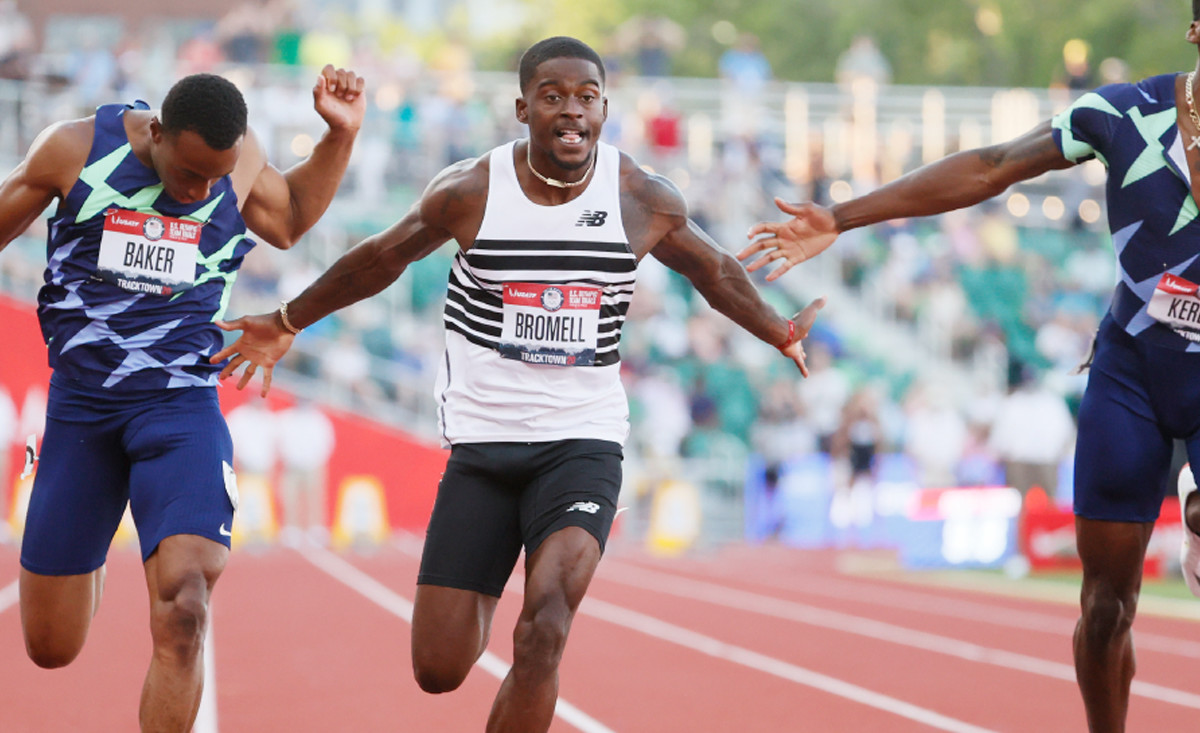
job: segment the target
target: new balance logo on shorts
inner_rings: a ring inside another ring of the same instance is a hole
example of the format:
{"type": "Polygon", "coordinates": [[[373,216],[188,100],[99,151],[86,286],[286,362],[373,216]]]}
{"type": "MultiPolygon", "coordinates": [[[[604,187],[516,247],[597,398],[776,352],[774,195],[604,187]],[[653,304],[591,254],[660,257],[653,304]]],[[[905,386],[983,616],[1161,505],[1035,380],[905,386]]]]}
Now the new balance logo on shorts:
{"type": "Polygon", "coordinates": [[[585,512],[591,514],[595,514],[599,511],[600,507],[596,502],[584,502],[580,501],[575,503],[566,510],[566,512],[577,511],[585,512]]]}
{"type": "Polygon", "coordinates": [[[596,227],[604,225],[608,212],[604,211],[597,211],[585,210],[575,225],[577,227],[583,226],[596,227]]]}

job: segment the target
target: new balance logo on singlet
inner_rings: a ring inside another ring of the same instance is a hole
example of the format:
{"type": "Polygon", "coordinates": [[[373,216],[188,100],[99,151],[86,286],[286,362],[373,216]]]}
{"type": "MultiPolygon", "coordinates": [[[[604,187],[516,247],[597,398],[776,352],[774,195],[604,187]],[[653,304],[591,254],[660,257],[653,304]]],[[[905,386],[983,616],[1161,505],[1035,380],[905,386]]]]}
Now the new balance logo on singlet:
{"type": "Polygon", "coordinates": [[[607,211],[595,211],[585,210],[575,225],[577,227],[583,226],[596,227],[603,226],[608,215],[607,211]]]}

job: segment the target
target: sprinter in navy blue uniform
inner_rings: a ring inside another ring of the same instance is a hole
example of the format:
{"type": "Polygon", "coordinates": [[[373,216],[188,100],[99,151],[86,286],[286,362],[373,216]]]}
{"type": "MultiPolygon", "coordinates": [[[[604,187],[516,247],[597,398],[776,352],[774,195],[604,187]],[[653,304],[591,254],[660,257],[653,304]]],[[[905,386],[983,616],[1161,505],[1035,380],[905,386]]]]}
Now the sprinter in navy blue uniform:
{"type": "Polygon", "coordinates": [[[271,166],[247,121],[246,103],[235,85],[217,75],[197,74],[178,81],[156,112],[143,103],[101,106],[93,117],[53,124],[34,141],[25,160],[0,183],[0,249],[57,200],[57,208],[49,220],[48,263],[37,309],[52,368],[46,430],[27,517],[21,555],[20,604],[28,656],[46,669],[68,665],[81,650],[102,592],[106,554],[128,501],[137,528],[150,598],[154,651],[142,693],[139,718],[144,731],[188,731],[198,710],[203,676],[202,646],[210,591],[226,564],[237,497],[230,438],[214,392],[219,368],[208,361],[222,346],[222,334],[213,322],[222,317],[238,268],[257,237],[286,250],[323,215],[346,168],[365,109],[364,84],[353,72],[325,67],[313,88],[315,109],[329,127],[309,158],[284,173],[271,166]]]}
{"type": "MultiPolygon", "coordinates": [[[[1083,564],[1082,613],[1073,639],[1076,672],[1091,731],[1123,731],[1135,667],[1132,633],[1147,548],[1167,487],[1174,438],[1184,441],[1192,470],[1200,465],[1200,218],[1200,118],[1194,97],[1199,64],[1188,73],[1167,73],[1132,83],[1109,84],[1079,97],[1069,107],[1013,141],[958,153],[920,168],[878,190],[831,207],[776,202],[793,219],[756,225],[749,234],[759,238],[738,256],[757,258],[747,266],[751,270],[778,263],[767,279],[775,279],[795,265],[825,250],[843,231],[894,218],[932,215],[980,203],[1018,182],[1095,158],[1105,165],[1108,222],[1120,272],[1111,305],[1098,329],[1088,383],[1080,408],[1075,464],[1074,505],[1077,547],[1083,564]]],[[[1187,529],[1182,555],[1185,577],[1194,593],[1200,593],[1200,499],[1186,476],[1180,484],[1187,529]]],[[[1189,43],[1200,46],[1200,0],[1192,0],[1193,19],[1185,34],[1189,43]]]]}

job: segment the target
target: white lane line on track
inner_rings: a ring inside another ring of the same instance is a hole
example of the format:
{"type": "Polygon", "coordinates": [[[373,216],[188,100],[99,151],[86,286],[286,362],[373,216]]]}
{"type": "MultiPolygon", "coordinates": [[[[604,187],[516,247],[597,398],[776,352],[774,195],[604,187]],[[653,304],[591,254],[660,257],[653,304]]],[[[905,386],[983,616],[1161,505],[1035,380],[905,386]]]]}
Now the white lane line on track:
{"type": "Polygon", "coordinates": [[[19,599],[19,581],[15,580],[0,590],[0,613],[6,610],[10,607],[16,605],[19,599]]]}
{"type": "MultiPolygon", "coordinates": [[[[832,694],[953,733],[994,733],[988,729],[972,725],[888,696],[711,638],[657,619],[589,597],[584,600],[578,612],[666,641],[832,694]]],[[[515,572],[506,586],[507,593],[523,594],[523,578],[515,572]]],[[[398,546],[400,553],[419,558],[419,544],[413,547],[398,546]]],[[[502,673],[492,673],[499,677],[507,673],[507,665],[502,673]]],[[[412,616],[409,604],[409,621],[412,616]]]]}
{"type": "MultiPolygon", "coordinates": [[[[301,546],[296,548],[297,552],[316,567],[404,621],[411,624],[414,604],[342,558],[327,550],[313,546],[301,546]]],[[[609,728],[560,697],[556,704],[555,715],[584,733],[616,733],[609,728]]],[[[507,676],[510,666],[492,653],[485,651],[476,665],[501,681],[507,676]]]]}
{"type": "MultiPolygon", "coordinates": [[[[656,618],[588,596],[583,600],[578,613],[602,620],[724,660],[729,661],[931,726],[952,733],[995,733],[989,729],[978,727],[895,698],[715,639],[656,618]]],[[[523,579],[519,573],[514,573],[504,590],[523,595],[523,579]]],[[[398,546],[401,552],[414,557],[420,554],[414,547],[398,546]]]]}
{"type": "MultiPolygon", "coordinates": [[[[588,596],[581,604],[578,613],[602,620],[720,659],[732,662],[800,684],[952,733],[995,733],[990,730],[948,717],[922,707],[737,646],[644,614],[588,596]]],[[[506,586],[506,591],[523,594],[523,578],[515,573],[506,586]]]]}
{"type": "MultiPolygon", "coordinates": [[[[874,620],[674,575],[668,573],[622,565],[617,571],[605,573],[602,577],[610,581],[739,610],[876,639],[955,657],[972,662],[988,664],[1076,683],[1074,666],[1012,652],[996,649],[874,620]]],[[[1200,710],[1200,695],[1134,679],[1131,690],[1134,695],[1200,710]]]]}
{"type": "Polygon", "coordinates": [[[592,597],[586,597],[580,607],[580,613],[631,629],[661,640],[670,642],[716,658],[735,663],[924,724],[936,729],[956,733],[993,733],[988,729],[976,726],[883,694],[752,651],[592,597]]]}
{"type": "MultiPolygon", "coordinates": [[[[806,594],[870,604],[875,606],[903,608],[924,613],[1028,631],[1046,633],[1068,638],[1074,634],[1075,619],[1041,612],[1016,610],[980,602],[940,597],[930,593],[896,588],[867,582],[841,579],[820,575],[794,574],[787,585],[767,580],[755,580],[757,584],[780,590],[793,591],[801,590],[806,594]]],[[[1200,642],[1182,638],[1134,630],[1137,651],[1152,651],[1200,660],[1200,642]]],[[[628,565],[615,561],[616,572],[628,565]]],[[[610,562],[606,568],[613,571],[614,563],[610,562]]]]}
{"type": "Polygon", "coordinates": [[[193,727],[192,733],[218,733],[218,721],[216,699],[217,695],[215,665],[214,616],[212,609],[212,602],[210,598],[208,615],[209,621],[204,644],[204,684],[200,704],[193,727]]]}

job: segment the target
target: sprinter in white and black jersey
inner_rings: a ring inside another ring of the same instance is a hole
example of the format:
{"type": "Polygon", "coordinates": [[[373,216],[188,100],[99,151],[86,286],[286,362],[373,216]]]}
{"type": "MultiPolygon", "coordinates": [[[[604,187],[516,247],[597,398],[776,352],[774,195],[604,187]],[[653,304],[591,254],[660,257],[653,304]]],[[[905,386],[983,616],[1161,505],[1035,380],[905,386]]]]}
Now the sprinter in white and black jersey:
{"type": "Polygon", "coordinates": [[[574,39],[556,36],[533,45],[521,59],[516,118],[529,127],[529,137],[444,169],[403,219],[349,251],[301,295],[274,313],[239,319],[223,326],[244,331],[237,341],[213,359],[231,358],[224,377],[249,364],[238,385],[244,388],[256,367],[264,370],[263,392],[269,389],[271,368],[286,353],[297,330],[387,287],[411,264],[453,239],[458,244],[445,311],[446,351],[437,385],[441,434],[451,453],[431,518],[416,593],[412,640],[414,672],[422,689],[435,694],[457,689],[486,647],[498,598],[524,547],[526,578],[523,606],[514,636],[513,665],[495,700],[486,730],[532,733],[549,729],[557,695],[557,671],[571,621],[597,566],[613,519],[621,478],[622,446],[628,431],[627,401],[618,374],[620,331],[633,291],[636,264],[649,253],[687,278],[714,308],[791,359],[807,375],[801,343],[824,301],[816,301],[790,320],[777,314],[759,295],[742,267],[689,219],[683,195],[665,178],[644,171],[627,155],[598,141],[607,113],[602,60],[590,47],[574,39]]]}

